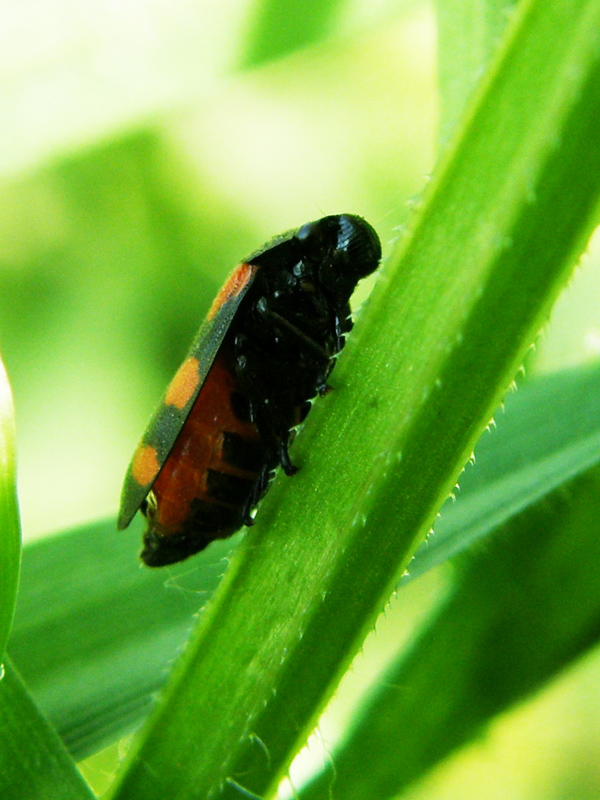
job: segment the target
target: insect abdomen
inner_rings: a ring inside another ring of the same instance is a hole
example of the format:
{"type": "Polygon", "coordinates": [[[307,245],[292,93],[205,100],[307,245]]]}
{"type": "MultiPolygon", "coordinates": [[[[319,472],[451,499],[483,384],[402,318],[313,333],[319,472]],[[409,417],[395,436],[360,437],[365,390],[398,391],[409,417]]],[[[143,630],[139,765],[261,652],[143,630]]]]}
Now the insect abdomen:
{"type": "Polygon", "coordinates": [[[243,417],[236,399],[236,382],[220,353],[213,364],[196,401],[180,433],[155,482],[143,510],[149,521],[149,526],[144,538],[143,560],[150,566],[158,566],[180,560],[202,549],[212,540],[229,536],[243,525],[258,480],[269,459],[255,425],[243,417]]]}

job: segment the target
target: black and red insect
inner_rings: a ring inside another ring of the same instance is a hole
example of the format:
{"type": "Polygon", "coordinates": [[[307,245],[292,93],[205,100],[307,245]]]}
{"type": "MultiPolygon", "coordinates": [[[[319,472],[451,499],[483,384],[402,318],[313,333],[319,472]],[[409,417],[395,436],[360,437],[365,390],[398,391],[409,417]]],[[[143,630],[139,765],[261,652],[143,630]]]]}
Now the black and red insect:
{"type": "Polygon", "coordinates": [[[237,267],[218,294],[186,358],[168,388],[135,453],[124,481],[118,527],[125,529],[139,508],[149,521],[141,557],[148,566],[160,566],[179,561],[205,548],[213,540],[230,536],[243,525],[251,525],[256,506],[265,493],[278,465],[290,476],[298,470],[290,460],[289,449],[296,427],[309,412],[311,399],[328,391],[328,376],[352,326],[349,300],[358,281],[376,270],[382,253],[376,231],[361,217],[346,214],[328,216],[276,238],[237,267]]]}

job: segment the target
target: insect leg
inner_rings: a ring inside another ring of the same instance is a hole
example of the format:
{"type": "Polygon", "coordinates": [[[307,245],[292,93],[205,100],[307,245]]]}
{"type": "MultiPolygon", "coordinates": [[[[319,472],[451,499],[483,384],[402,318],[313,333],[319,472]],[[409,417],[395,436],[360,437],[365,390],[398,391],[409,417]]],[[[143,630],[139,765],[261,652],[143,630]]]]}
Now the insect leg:
{"type": "Polygon", "coordinates": [[[273,470],[271,464],[265,463],[262,467],[251,493],[245,502],[242,513],[243,520],[243,524],[247,526],[251,526],[255,523],[252,513],[254,509],[266,492],[273,475],[273,470]]]}

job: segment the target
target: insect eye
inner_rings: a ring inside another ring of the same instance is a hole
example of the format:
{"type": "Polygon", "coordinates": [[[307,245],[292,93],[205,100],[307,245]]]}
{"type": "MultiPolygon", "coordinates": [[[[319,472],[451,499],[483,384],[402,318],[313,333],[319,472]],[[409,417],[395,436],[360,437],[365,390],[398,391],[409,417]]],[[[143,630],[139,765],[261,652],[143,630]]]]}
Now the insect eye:
{"type": "Polygon", "coordinates": [[[305,224],[299,228],[295,235],[296,239],[303,243],[308,241],[313,238],[316,232],[318,232],[320,225],[320,221],[314,221],[305,224]]]}
{"type": "Polygon", "coordinates": [[[329,231],[326,225],[323,224],[323,220],[307,223],[300,228],[296,234],[296,238],[301,246],[301,251],[303,260],[314,261],[320,261],[329,242],[330,236],[328,236],[329,231]]]}
{"type": "Polygon", "coordinates": [[[347,215],[339,215],[339,230],[335,255],[339,265],[338,269],[356,278],[356,280],[372,273],[377,266],[381,257],[381,248],[379,240],[373,228],[364,219],[347,215]]]}

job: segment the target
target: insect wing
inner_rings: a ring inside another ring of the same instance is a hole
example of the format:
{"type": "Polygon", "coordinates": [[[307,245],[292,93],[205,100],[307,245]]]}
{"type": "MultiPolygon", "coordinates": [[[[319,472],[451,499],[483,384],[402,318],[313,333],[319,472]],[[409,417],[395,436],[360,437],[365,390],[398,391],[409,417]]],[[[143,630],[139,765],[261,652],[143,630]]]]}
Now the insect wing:
{"type": "Polygon", "coordinates": [[[123,487],[118,522],[119,530],[127,527],[149,492],[172,448],[200,392],[220,347],[240,305],[255,277],[258,267],[248,263],[249,259],[236,268],[219,292],[184,361],[171,382],[159,406],[152,417],[128,468],[123,487]]]}

